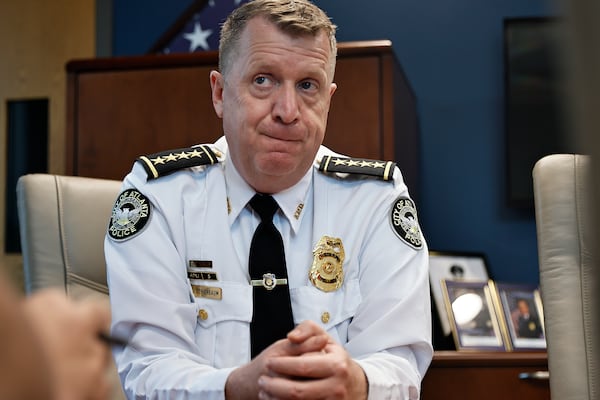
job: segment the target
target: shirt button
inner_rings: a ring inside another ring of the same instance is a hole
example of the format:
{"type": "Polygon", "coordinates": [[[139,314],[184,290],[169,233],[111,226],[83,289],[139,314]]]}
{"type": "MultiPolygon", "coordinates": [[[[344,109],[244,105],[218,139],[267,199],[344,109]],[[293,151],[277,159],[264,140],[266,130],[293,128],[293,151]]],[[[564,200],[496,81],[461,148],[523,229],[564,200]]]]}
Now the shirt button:
{"type": "Polygon", "coordinates": [[[208,317],[208,312],[204,309],[200,309],[198,313],[198,316],[201,318],[199,319],[206,320],[208,317]]]}
{"type": "Polygon", "coordinates": [[[326,324],[327,323],[328,323],[330,319],[330,315],[329,312],[323,312],[321,316],[321,321],[326,324]]]}

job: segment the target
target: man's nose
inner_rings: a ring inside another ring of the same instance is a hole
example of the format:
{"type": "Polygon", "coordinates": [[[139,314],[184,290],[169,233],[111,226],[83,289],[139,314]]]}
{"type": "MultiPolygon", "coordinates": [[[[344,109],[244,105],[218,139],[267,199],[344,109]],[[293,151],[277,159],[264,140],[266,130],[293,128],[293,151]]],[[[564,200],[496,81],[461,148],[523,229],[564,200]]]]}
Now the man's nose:
{"type": "Polygon", "coordinates": [[[296,121],[299,115],[299,109],[298,94],[295,87],[296,86],[284,84],[278,88],[276,98],[273,107],[273,117],[285,124],[290,124],[296,121]]]}

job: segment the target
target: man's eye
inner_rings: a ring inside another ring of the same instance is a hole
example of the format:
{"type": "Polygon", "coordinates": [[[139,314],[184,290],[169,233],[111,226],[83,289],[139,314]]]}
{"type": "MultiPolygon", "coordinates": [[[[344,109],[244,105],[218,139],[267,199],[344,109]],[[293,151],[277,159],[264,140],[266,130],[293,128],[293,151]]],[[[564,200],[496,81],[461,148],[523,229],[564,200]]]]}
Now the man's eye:
{"type": "Polygon", "coordinates": [[[266,83],[267,82],[267,78],[263,76],[260,76],[255,78],[255,83],[259,85],[262,85],[266,83]]]}
{"type": "Polygon", "coordinates": [[[314,88],[315,86],[312,82],[308,81],[305,81],[300,83],[300,87],[305,90],[309,90],[314,88]]]}

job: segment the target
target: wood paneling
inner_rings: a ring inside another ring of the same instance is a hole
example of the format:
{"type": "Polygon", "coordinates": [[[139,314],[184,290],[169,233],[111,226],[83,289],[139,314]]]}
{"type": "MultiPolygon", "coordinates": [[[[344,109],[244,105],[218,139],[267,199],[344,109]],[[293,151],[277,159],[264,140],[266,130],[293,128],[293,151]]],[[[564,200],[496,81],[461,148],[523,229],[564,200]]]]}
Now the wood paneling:
{"type": "Polygon", "coordinates": [[[0,240],[2,246],[0,253],[0,267],[19,289],[23,289],[22,256],[18,253],[5,253],[4,246],[5,236],[14,236],[18,233],[12,228],[6,229],[6,200],[15,200],[15,187],[7,181],[6,153],[7,153],[8,102],[35,99],[49,99],[48,140],[48,171],[55,173],[65,173],[65,127],[66,81],[64,66],[67,61],[76,57],[92,57],[95,53],[95,36],[94,32],[95,18],[95,2],[91,0],[74,1],[70,0],[23,0],[15,1],[5,0],[0,2],[0,46],[2,50],[0,62],[0,153],[2,157],[0,164],[0,240]]]}
{"type": "MultiPolygon", "coordinates": [[[[218,55],[215,51],[189,54],[144,56],[72,61],[67,65],[68,79],[67,174],[114,179],[122,179],[139,155],[200,143],[210,143],[222,135],[221,122],[213,112],[208,73],[217,66],[218,55]]],[[[333,97],[324,144],[338,152],[357,157],[398,161],[410,188],[416,187],[418,147],[415,98],[388,41],[342,43],[339,47],[335,80],[339,87],[333,97]],[[396,146],[397,140],[405,145],[396,146]]]]}

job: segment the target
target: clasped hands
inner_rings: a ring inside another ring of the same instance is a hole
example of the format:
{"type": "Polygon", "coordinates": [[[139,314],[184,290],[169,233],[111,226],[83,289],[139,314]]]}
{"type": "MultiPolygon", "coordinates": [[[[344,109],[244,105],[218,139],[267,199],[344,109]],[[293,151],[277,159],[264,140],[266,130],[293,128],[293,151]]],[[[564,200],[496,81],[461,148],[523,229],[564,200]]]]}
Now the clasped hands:
{"type": "Polygon", "coordinates": [[[335,342],[319,325],[311,321],[304,321],[288,333],[287,337],[276,342],[267,348],[250,362],[232,372],[226,383],[225,394],[227,399],[334,399],[367,399],[367,379],[362,369],[341,345],[335,342]]]}

